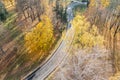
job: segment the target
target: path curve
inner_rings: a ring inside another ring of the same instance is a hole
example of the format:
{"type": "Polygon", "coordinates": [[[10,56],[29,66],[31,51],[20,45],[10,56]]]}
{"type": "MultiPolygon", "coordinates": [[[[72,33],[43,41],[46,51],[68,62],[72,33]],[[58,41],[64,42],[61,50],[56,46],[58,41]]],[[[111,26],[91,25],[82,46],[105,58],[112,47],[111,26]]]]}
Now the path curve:
{"type": "Polygon", "coordinates": [[[67,30],[66,37],[63,39],[60,45],[53,55],[51,56],[49,60],[47,60],[45,64],[40,67],[32,73],[25,78],[25,80],[44,80],[48,75],[49,77],[50,72],[51,74],[63,60],[66,56],[68,54],[66,54],[69,49],[73,39],[74,35],[74,29],[71,25],[71,23],[70,23],[73,18],[74,18],[73,9],[74,7],[81,4],[85,4],[86,6],[87,2],[83,2],[73,1],[68,5],[67,10],[67,23],[68,21],[67,30]]]}

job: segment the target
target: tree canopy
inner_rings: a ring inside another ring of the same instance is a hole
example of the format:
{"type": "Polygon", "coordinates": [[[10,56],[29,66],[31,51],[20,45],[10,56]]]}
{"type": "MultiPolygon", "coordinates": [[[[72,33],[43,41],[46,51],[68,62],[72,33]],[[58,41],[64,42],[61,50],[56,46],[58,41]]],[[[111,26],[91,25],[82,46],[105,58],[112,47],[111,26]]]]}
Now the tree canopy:
{"type": "Polygon", "coordinates": [[[50,20],[47,16],[42,16],[42,21],[38,23],[36,27],[33,28],[30,32],[26,33],[25,38],[25,45],[27,49],[29,52],[30,53],[32,53],[40,51],[44,51],[44,52],[48,50],[51,46],[54,40],[53,35],[53,26],[50,20]]]}
{"type": "Polygon", "coordinates": [[[74,18],[74,19],[72,23],[72,24],[76,29],[76,33],[75,37],[76,35],[75,40],[75,44],[79,44],[81,46],[78,46],[84,48],[88,47],[92,47],[99,44],[100,45],[102,45],[104,40],[104,39],[99,33],[97,26],[94,25],[90,26],[90,24],[86,19],[84,16],[78,15],[74,18]]]}
{"type": "Polygon", "coordinates": [[[6,18],[7,12],[3,3],[0,1],[0,21],[4,21],[6,18]]]}

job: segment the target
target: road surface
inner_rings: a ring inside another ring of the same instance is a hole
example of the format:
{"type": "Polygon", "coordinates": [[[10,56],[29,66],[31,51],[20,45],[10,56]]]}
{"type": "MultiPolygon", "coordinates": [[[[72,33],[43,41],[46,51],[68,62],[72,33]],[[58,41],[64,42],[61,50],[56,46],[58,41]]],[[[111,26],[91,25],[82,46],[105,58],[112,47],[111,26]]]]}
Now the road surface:
{"type": "Polygon", "coordinates": [[[48,75],[49,77],[50,73],[52,73],[57,67],[57,65],[58,67],[60,63],[61,65],[61,63],[66,56],[68,54],[66,54],[69,49],[73,39],[74,35],[74,29],[71,24],[72,23],[70,23],[73,18],[74,18],[73,9],[75,6],[82,4],[88,4],[84,2],[85,3],[80,2],[76,2],[76,0],[74,3],[74,1],[70,3],[67,8],[67,22],[68,20],[67,31],[66,36],[61,43],[59,47],[56,51],[54,54],[53,52],[53,54],[47,62],[35,71],[25,78],[25,80],[44,80],[48,75]]]}

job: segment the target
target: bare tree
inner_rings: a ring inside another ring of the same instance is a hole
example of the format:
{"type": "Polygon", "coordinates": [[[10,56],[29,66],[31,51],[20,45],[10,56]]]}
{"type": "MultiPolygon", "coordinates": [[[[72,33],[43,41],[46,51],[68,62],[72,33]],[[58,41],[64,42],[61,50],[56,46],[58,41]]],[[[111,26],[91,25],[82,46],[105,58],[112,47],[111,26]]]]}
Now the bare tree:
{"type": "Polygon", "coordinates": [[[74,53],[69,59],[65,60],[65,63],[64,63],[59,67],[57,71],[52,78],[52,80],[108,80],[109,76],[110,77],[112,73],[112,68],[111,64],[112,64],[110,60],[108,59],[110,59],[110,55],[108,51],[103,49],[99,49],[98,47],[94,47],[92,51],[88,53],[85,51],[81,50],[74,52],[74,53]]]}
{"type": "Polygon", "coordinates": [[[26,19],[30,17],[33,22],[35,19],[35,18],[39,18],[38,19],[40,22],[40,17],[43,13],[44,12],[44,8],[43,4],[41,0],[16,0],[16,8],[18,12],[20,15],[23,14],[25,18],[26,19]]]}

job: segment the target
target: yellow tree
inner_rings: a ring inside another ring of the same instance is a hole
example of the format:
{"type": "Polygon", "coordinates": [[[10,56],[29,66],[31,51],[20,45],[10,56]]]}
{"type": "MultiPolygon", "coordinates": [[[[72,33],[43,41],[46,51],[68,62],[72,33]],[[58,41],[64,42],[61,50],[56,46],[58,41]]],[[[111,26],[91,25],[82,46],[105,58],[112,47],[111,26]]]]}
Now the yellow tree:
{"type": "Polygon", "coordinates": [[[51,48],[51,44],[52,45],[54,41],[53,34],[53,26],[50,19],[46,16],[42,16],[42,21],[38,23],[36,27],[33,28],[30,32],[26,33],[25,38],[25,46],[29,52],[30,53],[32,53],[32,55],[38,54],[39,52],[40,56],[44,54],[43,53],[47,51],[51,48]]]}
{"type": "Polygon", "coordinates": [[[74,42],[77,47],[87,48],[90,47],[88,48],[95,46],[96,45],[100,45],[98,46],[103,45],[103,41],[104,41],[103,37],[100,35],[99,34],[98,28],[94,25],[91,27],[89,22],[88,22],[84,16],[78,15],[74,18],[74,19],[72,23],[72,24],[75,28],[76,29],[75,42],[74,42]]]}
{"type": "Polygon", "coordinates": [[[110,2],[110,0],[101,0],[101,3],[103,7],[105,7],[109,6],[110,2]]]}
{"type": "Polygon", "coordinates": [[[7,8],[8,7],[16,5],[15,4],[15,0],[3,0],[7,8]]]}
{"type": "Polygon", "coordinates": [[[100,7],[100,6],[105,8],[105,7],[109,6],[110,2],[110,0],[90,0],[90,7],[100,7]]]}

